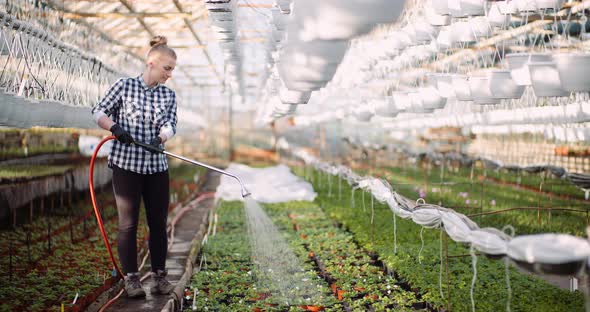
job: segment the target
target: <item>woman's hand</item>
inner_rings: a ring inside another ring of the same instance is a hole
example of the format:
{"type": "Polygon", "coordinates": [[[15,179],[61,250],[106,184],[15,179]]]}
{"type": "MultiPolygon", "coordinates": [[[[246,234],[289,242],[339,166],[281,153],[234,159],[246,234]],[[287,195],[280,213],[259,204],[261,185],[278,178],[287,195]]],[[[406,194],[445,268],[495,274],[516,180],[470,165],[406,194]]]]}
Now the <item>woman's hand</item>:
{"type": "Polygon", "coordinates": [[[132,136],[119,125],[115,123],[109,130],[110,130],[115,137],[116,137],[118,141],[127,145],[128,145],[135,142],[132,136]]]}

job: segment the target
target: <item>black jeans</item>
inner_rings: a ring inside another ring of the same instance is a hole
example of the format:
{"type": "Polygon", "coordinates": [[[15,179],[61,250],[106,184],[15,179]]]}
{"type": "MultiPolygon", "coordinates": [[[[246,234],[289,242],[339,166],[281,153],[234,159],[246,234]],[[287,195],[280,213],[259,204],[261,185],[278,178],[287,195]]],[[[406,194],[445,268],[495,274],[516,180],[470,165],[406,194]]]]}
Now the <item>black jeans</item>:
{"type": "Polygon", "coordinates": [[[137,256],[137,232],[141,198],[143,198],[149,230],[149,246],[152,272],[165,269],[165,263],[167,251],[167,241],[166,226],[169,203],[169,175],[167,170],[153,174],[141,174],[129,171],[113,166],[113,176],[112,181],[118,213],[118,251],[124,274],[138,272],[137,256]]]}

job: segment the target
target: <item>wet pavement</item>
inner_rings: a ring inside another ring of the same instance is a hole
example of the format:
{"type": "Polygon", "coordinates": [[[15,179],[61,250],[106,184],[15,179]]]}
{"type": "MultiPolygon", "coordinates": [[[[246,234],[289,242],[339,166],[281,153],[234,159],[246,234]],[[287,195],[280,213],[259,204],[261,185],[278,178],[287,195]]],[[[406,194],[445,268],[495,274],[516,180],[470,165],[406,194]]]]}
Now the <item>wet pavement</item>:
{"type": "MultiPolygon", "coordinates": [[[[168,253],[166,264],[168,272],[168,278],[171,283],[176,285],[184,273],[187,261],[195,236],[206,219],[205,217],[214,204],[214,199],[206,199],[185,213],[176,224],[174,243],[168,253]]],[[[170,295],[152,295],[149,291],[150,277],[143,282],[143,287],[146,292],[146,297],[138,299],[130,299],[123,296],[105,311],[127,311],[131,312],[142,311],[161,311],[170,298],[170,295]]],[[[211,192],[215,190],[219,182],[219,175],[211,172],[207,174],[207,179],[200,192],[211,192]]],[[[149,258],[143,271],[143,274],[149,271],[149,258]]]]}

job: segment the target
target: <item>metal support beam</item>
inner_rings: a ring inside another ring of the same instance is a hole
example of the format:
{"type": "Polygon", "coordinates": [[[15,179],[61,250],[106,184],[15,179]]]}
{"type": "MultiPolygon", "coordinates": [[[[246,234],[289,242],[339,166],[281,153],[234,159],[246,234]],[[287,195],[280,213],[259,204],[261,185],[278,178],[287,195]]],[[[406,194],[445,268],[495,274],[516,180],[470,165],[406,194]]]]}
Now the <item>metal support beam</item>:
{"type": "MultiPolygon", "coordinates": [[[[185,25],[186,25],[199,45],[203,45],[202,41],[201,40],[195,30],[193,26],[189,21],[188,19],[184,18],[185,25]]],[[[208,61],[213,67],[214,73],[218,80],[219,80],[220,84],[223,84],[223,79],[217,71],[215,67],[215,65],[207,51],[204,48],[203,52],[206,57],[208,61]]],[[[178,0],[172,0],[176,7],[180,12],[184,12],[182,6],[178,0]]]]}
{"type": "MultiPolygon", "coordinates": [[[[149,33],[151,37],[155,37],[155,34],[151,28],[147,25],[142,17],[137,17],[138,22],[142,25],[145,30],[149,33]]],[[[182,68],[182,66],[178,67],[185,75],[194,85],[198,84],[186,69],[182,68]]],[[[132,5],[126,0],[119,0],[131,13],[135,13],[135,11],[132,5]]],[[[186,17],[184,20],[187,21],[186,17]]],[[[181,12],[183,12],[182,9],[181,12]]]]}
{"type": "MultiPolygon", "coordinates": [[[[202,45],[168,45],[170,48],[175,49],[203,49],[207,47],[203,45],[202,45]]],[[[143,49],[146,47],[144,46],[133,46],[125,45],[124,47],[131,49],[143,49]]]]}
{"type": "Polygon", "coordinates": [[[241,3],[237,5],[239,6],[237,7],[244,8],[270,8],[274,7],[274,4],[263,4],[257,3],[259,4],[251,3],[241,3]]]}
{"type": "Polygon", "coordinates": [[[125,13],[117,12],[80,12],[64,11],[63,16],[64,18],[73,19],[96,18],[158,18],[189,18],[193,15],[189,12],[186,13],[182,12],[129,12],[125,13]]]}
{"type": "MultiPolygon", "coordinates": [[[[150,35],[152,37],[156,36],[155,35],[154,33],[148,25],[147,25],[142,17],[136,17],[137,20],[150,35]]],[[[136,13],[132,5],[126,0],[118,0],[132,13],[136,13]]]]}
{"type": "MultiPolygon", "coordinates": [[[[99,29],[98,29],[93,25],[85,21],[81,20],[72,20],[76,23],[85,27],[98,34],[103,39],[109,42],[119,46],[124,46],[124,44],[119,41],[115,39],[110,35],[99,29]]],[[[66,9],[64,7],[57,3],[53,0],[47,0],[47,4],[53,9],[63,11],[66,9]]],[[[145,61],[145,59],[133,51],[129,49],[126,50],[130,55],[143,62],[145,61]]]]}

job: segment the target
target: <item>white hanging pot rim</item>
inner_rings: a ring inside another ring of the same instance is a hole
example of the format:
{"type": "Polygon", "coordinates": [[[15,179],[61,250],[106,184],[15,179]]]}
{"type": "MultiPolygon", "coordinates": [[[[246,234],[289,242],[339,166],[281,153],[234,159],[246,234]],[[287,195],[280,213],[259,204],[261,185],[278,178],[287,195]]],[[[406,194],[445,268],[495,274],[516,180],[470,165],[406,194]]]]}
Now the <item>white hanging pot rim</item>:
{"type": "Polygon", "coordinates": [[[578,52],[571,52],[569,53],[557,53],[553,55],[553,59],[556,64],[559,74],[563,89],[572,92],[586,92],[590,91],[590,67],[590,54],[578,52]]]}
{"type": "Polygon", "coordinates": [[[569,92],[563,89],[561,83],[557,69],[556,63],[552,61],[549,62],[545,61],[540,62],[529,62],[527,66],[530,72],[531,83],[536,96],[539,97],[551,97],[568,96],[569,92]]]}

